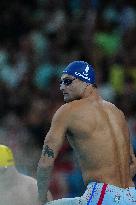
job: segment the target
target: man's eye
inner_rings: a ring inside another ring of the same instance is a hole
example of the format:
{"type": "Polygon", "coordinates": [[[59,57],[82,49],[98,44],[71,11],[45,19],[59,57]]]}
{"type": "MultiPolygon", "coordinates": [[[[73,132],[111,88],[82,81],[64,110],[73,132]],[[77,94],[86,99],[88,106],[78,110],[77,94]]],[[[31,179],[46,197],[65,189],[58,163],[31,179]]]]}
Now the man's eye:
{"type": "Polygon", "coordinates": [[[74,81],[72,80],[76,80],[74,79],[64,79],[60,81],[60,85],[64,84],[64,85],[68,86],[69,85],[74,81]]]}

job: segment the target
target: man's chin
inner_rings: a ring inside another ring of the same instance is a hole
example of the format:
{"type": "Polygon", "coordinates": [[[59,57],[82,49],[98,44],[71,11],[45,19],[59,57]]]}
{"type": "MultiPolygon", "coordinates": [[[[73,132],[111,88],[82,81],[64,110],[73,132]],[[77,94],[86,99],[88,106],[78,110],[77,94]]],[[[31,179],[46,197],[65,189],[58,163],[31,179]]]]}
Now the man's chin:
{"type": "Polygon", "coordinates": [[[64,102],[67,103],[71,102],[75,100],[80,100],[82,98],[80,97],[78,98],[64,98],[64,102]]]}
{"type": "Polygon", "coordinates": [[[64,98],[64,102],[67,103],[71,102],[72,101],[74,100],[68,98],[64,98]]]}
{"type": "Polygon", "coordinates": [[[69,103],[71,101],[67,99],[64,99],[65,104],[66,103],[69,103]]]}

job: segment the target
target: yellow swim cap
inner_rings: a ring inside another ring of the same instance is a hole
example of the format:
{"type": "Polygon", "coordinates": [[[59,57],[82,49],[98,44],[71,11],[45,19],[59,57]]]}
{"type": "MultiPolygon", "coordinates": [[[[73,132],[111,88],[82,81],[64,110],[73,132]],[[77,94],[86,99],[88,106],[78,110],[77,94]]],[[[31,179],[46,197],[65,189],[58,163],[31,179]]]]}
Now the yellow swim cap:
{"type": "Polygon", "coordinates": [[[13,166],[15,165],[15,163],[14,159],[13,154],[10,148],[4,145],[0,145],[0,167],[4,167],[13,166]]]}

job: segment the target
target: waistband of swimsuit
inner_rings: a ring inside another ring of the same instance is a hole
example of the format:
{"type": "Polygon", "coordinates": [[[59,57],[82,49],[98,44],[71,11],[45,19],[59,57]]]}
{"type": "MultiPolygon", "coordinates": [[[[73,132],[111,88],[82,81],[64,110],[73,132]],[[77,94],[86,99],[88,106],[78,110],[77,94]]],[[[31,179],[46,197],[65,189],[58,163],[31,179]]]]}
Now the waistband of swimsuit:
{"type": "MultiPolygon", "coordinates": [[[[101,188],[100,189],[102,188],[104,184],[105,184],[107,183],[103,183],[98,181],[90,181],[87,186],[87,188],[93,188],[97,183],[97,188],[101,188]]],[[[136,189],[136,187],[133,187],[123,188],[110,184],[108,184],[107,187],[109,190],[117,189],[120,190],[135,189],[136,189]]]]}

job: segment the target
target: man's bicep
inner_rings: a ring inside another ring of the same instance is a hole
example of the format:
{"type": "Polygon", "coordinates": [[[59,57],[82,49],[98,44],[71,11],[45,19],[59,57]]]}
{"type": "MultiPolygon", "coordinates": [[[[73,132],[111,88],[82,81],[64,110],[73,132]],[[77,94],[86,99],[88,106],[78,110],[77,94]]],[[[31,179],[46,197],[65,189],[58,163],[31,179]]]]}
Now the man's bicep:
{"type": "Polygon", "coordinates": [[[64,141],[64,135],[62,135],[58,132],[53,132],[53,133],[50,131],[49,131],[45,138],[44,142],[44,146],[42,154],[44,157],[45,155],[48,156],[50,158],[56,158],[57,155],[59,150],[61,147],[64,141]]]}
{"type": "Polygon", "coordinates": [[[67,128],[67,124],[66,119],[65,119],[63,114],[59,113],[58,113],[56,114],[55,114],[52,120],[51,126],[50,129],[45,138],[44,145],[45,148],[46,146],[46,151],[50,152],[49,151],[49,150],[51,151],[50,154],[54,154],[56,157],[56,155],[61,147],[65,139],[65,136],[67,128]]]}

